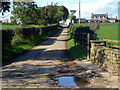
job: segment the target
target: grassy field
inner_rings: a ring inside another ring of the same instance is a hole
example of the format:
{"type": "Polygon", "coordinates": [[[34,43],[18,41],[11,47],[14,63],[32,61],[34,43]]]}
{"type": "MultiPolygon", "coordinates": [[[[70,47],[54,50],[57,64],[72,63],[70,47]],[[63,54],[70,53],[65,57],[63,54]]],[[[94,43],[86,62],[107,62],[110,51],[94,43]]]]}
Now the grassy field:
{"type": "MultiPolygon", "coordinates": [[[[118,24],[101,24],[100,26],[100,30],[96,30],[97,36],[99,39],[103,39],[114,40],[119,40],[118,35],[118,24]]],[[[79,45],[75,45],[74,43],[74,39],[70,39],[68,42],[67,47],[68,45],[69,52],[72,58],[76,59],[77,60],[85,59],[87,55],[87,52],[86,54],[87,50],[85,48],[81,48],[81,46],[79,45]]],[[[120,44],[119,43],[108,42],[106,42],[111,44],[114,45],[119,46],[120,44]]],[[[67,37],[70,38],[70,36],[67,37]]],[[[85,26],[87,25],[82,25],[85,26]]],[[[89,26],[88,24],[87,26],[89,26]]]]}
{"type": "Polygon", "coordinates": [[[18,27],[21,27],[21,25],[1,25],[3,26],[0,25],[1,28],[4,29],[14,29],[18,27]]]}
{"type": "MultiPolygon", "coordinates": [[[[14,29],[20,27],[22,27],[22,25],[4,25],[0,24],[0,28],[5,29],[14,29]]],[[[47,27],[43,25],[37,26],[39,25],[27,25],[27,27],[47,27]]],[[[53,24],[51,25],[47,25],[50,26],[55,25],[57,24],[53,24]]],[[[25,27],[26,27],[26,26],[25,25],[25,27]]]]}
{"type": "Polygon", "coordinates": [[[96,30],[96,32],[98,36],[98,38],[103,39],[115,40],[119,40],[118,35],[118,24],[101,24],[100,26],[100,30],[96,30]]]}

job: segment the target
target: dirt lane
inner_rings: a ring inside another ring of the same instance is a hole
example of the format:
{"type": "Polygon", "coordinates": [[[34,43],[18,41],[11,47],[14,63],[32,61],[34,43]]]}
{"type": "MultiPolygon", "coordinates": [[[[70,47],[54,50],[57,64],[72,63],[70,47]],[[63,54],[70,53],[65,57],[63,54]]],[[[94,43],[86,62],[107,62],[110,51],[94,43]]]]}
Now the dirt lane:
{"type": "Polygon", "coordinates": [[[65,30],[62,30],[57,34],[53,37],[52,37],[48,40],[37,46],[32,49],[27,53],[25,55],[21,56],[15,60],[14,61],[16,62],[14,62],[9,65],[5,66],[2,68],[3,74],[3,88],[32,88],[30,87],[35,88],[50,87],[50,81],[52,84],[52,82],[48,76],[52,73],[56,73],[59,69],[56,65],[61,64],[63,60],[68,60],[68,56],[64,54],[67,52],[66,46],[67,34],[67,29],[63,29],[65,30]]]}
{"type": "Polygon", "coordinates": [[[75,76],[77,79],[76,84],[77,82],[77,86],[71,88],[118,88],[117,81],[118,80],[117,77],[113,76],[112,76],[108,73],[104,71],[103,71],[96,66],[91,63],[91,62],[87,60],[77,61],[70,61],[73,60],[69,57],[67,47],[66,48],[67,40],[67,28],[66,28],[62,30],[57,34],[53,37],[52,37],[48,40],[33,48],[27,53],[25,55],[21,56],[15,60],[13,61],[16,61],[12,63],[3,67],[2,68],[2,84],[1,84],[3,88],[58,88],[58,86],[56,84],[59,82],[54,78],[61,76],[75,76]],[[89,82],[89,84],[87,84],[86,85],[86,80],[88,81],[87,83],[89,82]],[[64,61],[68,61],[69,62],[64,62],[64,61]]]}

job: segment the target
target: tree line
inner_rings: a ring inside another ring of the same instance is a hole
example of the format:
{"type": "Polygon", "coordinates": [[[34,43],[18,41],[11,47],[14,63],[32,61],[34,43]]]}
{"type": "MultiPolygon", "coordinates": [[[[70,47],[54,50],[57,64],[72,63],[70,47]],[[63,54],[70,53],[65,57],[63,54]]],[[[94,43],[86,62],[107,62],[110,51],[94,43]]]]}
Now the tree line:
{"type": "Polygon", "coordinates": [[[14,2],[13,5],[13,10],[11,12],[13,16],[11,16],[11,23],[17,24],[18,22],[22,24],[23,25],[32,25],[30,24],[39,25],[47,25],[52,24],[59,23],[60,20],[65,20],[69,17],[69,13],[68,9],[65,6],[61,5],[63,6],[58,6],[56,2],[56,4],[51,3],[50,5],[47,5],[43,7],[38,7],[36,3],[34,2],[14,2]]]}

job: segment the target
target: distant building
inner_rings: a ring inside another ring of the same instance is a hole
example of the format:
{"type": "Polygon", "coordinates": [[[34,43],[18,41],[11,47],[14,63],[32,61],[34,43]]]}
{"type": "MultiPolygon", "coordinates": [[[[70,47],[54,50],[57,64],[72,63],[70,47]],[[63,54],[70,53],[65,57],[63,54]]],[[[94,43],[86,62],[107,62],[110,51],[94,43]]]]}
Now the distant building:
{"type": "Polygon", "coordinates": [[[92,12],[91,17],[91,22],[104,22],[108,21],[108,13],[104,14],[93,14],[92,12]]]}
{"type": "Polygon", "coordinates": [[[68,18],[66,21],[63,20],[58,22],[60,23],[58,24],[63,25],[69,25],[70,21],[68,18]]]}
{"type": "Polygon", "coordinates": [[[112,23],[116,23],[115,22],[117,18],[118,17],[114,18],[108,18],[108,21],[112,23]]]}
{"type": "MultiPolygon", "coordinates": [[[[83,23],[84,23],[88,20],[85,18],[80,18],[80,22],[83,23]]],[[[79,18],[78,18],[74,21],[77,23],[79,23],[79,18]]]]}
{"type": "Polygon", "coordinates": [[[10,17],[2,17],[4,16],[0,17],[0,21],[3,23],[10,23],[11,21],[10,22],[10,17]]]}

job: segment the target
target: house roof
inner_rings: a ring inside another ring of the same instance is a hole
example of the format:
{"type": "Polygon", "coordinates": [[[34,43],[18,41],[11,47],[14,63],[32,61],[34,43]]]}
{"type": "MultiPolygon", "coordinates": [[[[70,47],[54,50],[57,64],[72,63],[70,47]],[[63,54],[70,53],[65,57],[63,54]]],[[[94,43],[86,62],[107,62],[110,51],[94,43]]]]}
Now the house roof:
{"type": "Polygon", "coordinates": [[[92,14],[91,18],[92,16],[92,18],[95,17],[107,17],[107,14],[92,14]]]}

